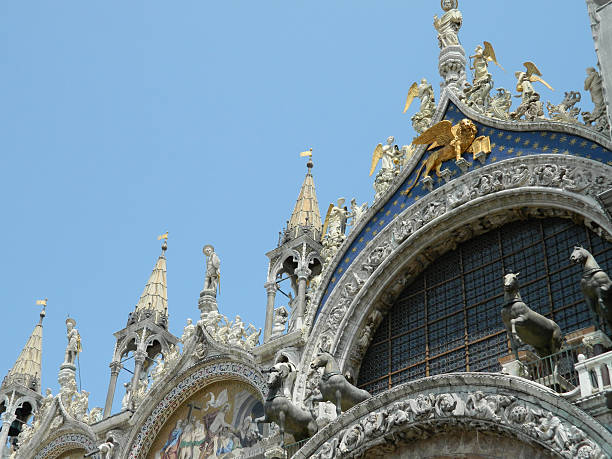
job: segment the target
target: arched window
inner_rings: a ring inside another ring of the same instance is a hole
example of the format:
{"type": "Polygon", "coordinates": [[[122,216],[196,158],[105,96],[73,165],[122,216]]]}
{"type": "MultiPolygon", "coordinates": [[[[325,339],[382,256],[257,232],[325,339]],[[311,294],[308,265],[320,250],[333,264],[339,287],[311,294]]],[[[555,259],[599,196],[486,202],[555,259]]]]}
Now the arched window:
{"type": "Polygon", "coordinates": [[[520,292],[524,301],[534,310],[556,321],[564,334],[592,325],[591,318],[580,288],[582,267],[571,263],[569,257],[574,245],[582,245],[590,251],[604,270],[612,274],[612,246],[589,230],[566,219],[533,219],[511,223],[466,242],[437,259],[402,292],[379,327],[362,362],[357,385],[375,394],[406,381],[437,374],[461,371],[500,371],[498,358],[509,353],[509,345],[501,316],[503,301],[503,274],[508,271],[520,272],[520,292]]]}

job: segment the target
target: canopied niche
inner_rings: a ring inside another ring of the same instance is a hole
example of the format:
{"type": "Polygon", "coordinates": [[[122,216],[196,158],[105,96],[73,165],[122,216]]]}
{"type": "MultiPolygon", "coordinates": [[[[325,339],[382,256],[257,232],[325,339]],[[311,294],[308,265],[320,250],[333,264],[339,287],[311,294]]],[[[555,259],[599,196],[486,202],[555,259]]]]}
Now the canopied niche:
{"type": "Polygon", "coordinates": [[[147,457],[151,459],[205,458],[223,456],[227,454],[234,458],[248,455],[250,450],[260,438],[261,432],[252,420],[263,415],[263,406],[258,392],[247,384],[234,380],[214,382],[197,392],[182,403],[167,420],[154,440],[147,457]]]}

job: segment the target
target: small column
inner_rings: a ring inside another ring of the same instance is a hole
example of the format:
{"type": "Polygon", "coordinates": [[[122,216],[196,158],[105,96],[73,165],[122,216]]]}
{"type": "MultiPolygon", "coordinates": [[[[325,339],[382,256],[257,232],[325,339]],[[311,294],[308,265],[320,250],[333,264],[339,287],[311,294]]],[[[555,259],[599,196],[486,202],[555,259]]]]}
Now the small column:
{"type": "Polygon", "coordinates": [[[123,365],[118,361],[114,361],[110,363],[111,372],[111,376],[108,390],[106,400],[103,417],[106,418],[110,415],[114,398],[118,376],[121,369],[123,365]]]}
{"type": "Polygon", "coordinates": [[[304,267],[294,270],[298,280],[298,286],[297,305],[294,311],[295,316],[294,321],[294,329],[298,330],[302,328],[305,306],[306,297],[305,299],[306,287],[307,281],[310,276],[312,272],[309,268],[304,267]]]}
{"type": "Polygon", "coordinates": [[[130,406],[132,406],[133,396],[134,392],[138,390],[139,386],[140,379],[140,375],[144,361],[147,356],[146,352],[143,350],[137,350],[134,354],[135,366],[134,373],[131,384],[130,389],[130,406]]]}
{"type": "Polygon", "coordinates": [[[204,319],[207,314],[212,311],[218,312],[218,307],[216,299],[216,291],[213,289],[205,289],[201,291],[200,296],[198,303],[198,307],[201,313],[200,318],[204,319]]]}
{"type": "Polygon", "coordinates": [[[264,284],[267,292],[267,298],[266,315],[264,331],[264,343],[269,341],[272,332],[272,328],[274,316],[275,295],[278,288],[276,282],[268,282],[264,284]]]}
{"type": "Polygon", "coordinates": [[[4,451],[5,449],[9,431],[11,425],[16,419],[16,415],[11,412],[13,408],[12,406],[8,406],[11,410],[7,411],[3,414],[2,425],[0,432],[0,446],[1,444],[0,452],[0,456],[4,457],[4,451]]]}

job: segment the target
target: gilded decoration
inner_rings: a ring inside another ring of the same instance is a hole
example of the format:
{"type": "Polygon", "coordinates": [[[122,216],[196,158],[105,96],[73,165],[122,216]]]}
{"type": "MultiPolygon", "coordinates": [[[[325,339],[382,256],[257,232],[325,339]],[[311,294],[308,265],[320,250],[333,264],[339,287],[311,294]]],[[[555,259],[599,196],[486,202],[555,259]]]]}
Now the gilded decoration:
{"type": "Polygon", "coordinates": [[[446,100],[442,101],[440,110],[433,122],[448,120],[454,125],[467,117],[476,127],[478,135],[488,136],[490,140],[491,152],[480,157],[480,161],[475,161],[466,172],[454,161],[445,162],[445,166],[448,170],[443,177],[432,176],[432,182],[424,183],[416,183],[419,171],[418,164],[427,153],[421,145],[397,181],[382,199],[375,213],[369,213],[358,227],[349,236],[334,258],[337,262],[330,261],[330,268],[321,281],[321,292],[313,322],[321,311],[333,290],[349,267],[369,243],[405,210],[450,181],[449,186],[463,174],[506,160],[539,155],[559,155],[559,159],[569,156],[584,158],[612,166],[612,155],[607,141],[591,131],[577,126],[571,129],[567,126],[545,121],[521,125],[509,122],[488,120],[480,117],[466,108],[460,108],[453,95],[446,92],[446,100]],[[414,182],[415,186],[406,194],[401,193],[414,182]]]}
{"type": "Polygon", "coordinates": [[[218,381],[206,387],[184,401],[169,418],[157,435],[147,456],[151,459],[176,459],[233,458],[242,457],[249,454],[249,450],[261,439],[261,432],[253,421],[263,414],[263,406],[255,390],[248,385],[237,381],[218,381]]]}

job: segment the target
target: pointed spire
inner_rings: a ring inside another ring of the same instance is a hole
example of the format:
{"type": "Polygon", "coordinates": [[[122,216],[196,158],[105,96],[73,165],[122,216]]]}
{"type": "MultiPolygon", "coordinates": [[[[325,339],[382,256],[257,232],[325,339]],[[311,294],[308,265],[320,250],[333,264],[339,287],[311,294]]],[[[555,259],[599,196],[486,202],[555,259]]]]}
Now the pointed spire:
{"type": "Polygon", "coordinates": [[[135,320],[140,320],[144,318],[149,314],[154,317],[155,322],[163,321],[167,319],[167,293],[166,270],[166,263],[165,252],[167,248],[166,238],[165,237],[162,246],[162,252],[158,258],[154,268],[139,300],[135,308],[135,320]]]}
{"type": "Polygon", "coordinates": [[[297,201],[287,227],[287,232],[291,235],[295,232],[296,235],[300,227],[308,227],[313,229],[316,234],[314,237],[316,239],[321,232],[321,219],[312,172],[313,164],[311,157],[307,164],[308,170],[300,191],[297,201]]]}
{"type": "Polygon", "coordinates": [[[4,380],[2,386],[5,386],[13,383],[17,383],[35,391],[40,392],[41,378],[40,380],[42,357],[42,321],[46,314],[44,306],[40,314],[40,318],[38,322],[16,361],[13,367],[4,380]]]}

